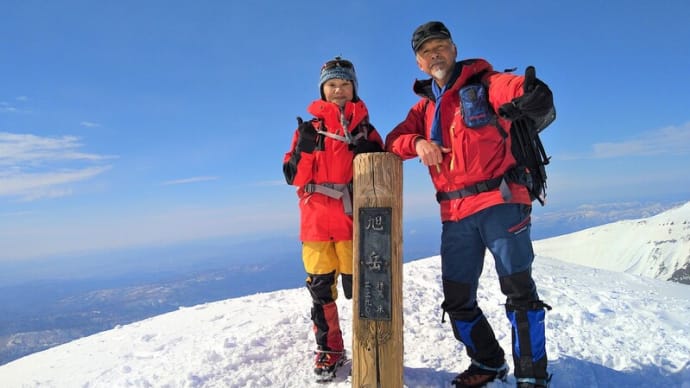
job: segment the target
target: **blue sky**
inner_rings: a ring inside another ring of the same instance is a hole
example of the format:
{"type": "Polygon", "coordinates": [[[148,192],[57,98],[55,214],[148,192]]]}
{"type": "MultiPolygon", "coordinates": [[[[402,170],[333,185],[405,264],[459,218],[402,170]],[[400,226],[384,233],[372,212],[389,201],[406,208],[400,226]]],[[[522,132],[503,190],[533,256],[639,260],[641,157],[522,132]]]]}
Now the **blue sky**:
{"type": "MultiPolygon", "coordinates": [[[[429,20],[442,20],[450,29],[462,58],[483,57],[499,69],[532,65],[554,91],[559,119],[542,135],[552,159],[548,177],[550,208],[600,202],[690,197],[690,23],[686,22],[690,7],[685,1],[585,1],[564,3],[544,0],[466,2],[443,0],[425,8],[420,1],[194,1],[27,1],[0,2],[0,165],[0,261],[221,237],[297,232],[297,205],[293,189],[283,182],[281,164],[299,115],[306,117],[305,106],[318,96],[318,75],[321,64],[338,54],[355,62],[360,95],[369,107],[371,120],[384,136],[402,119],[417,98],[410,92],[414,79],[426,76],[416,67],[409,39],[415,27],[429,20]]],[[[405,217],[435,216],[438,212],[427,173],[418,162],[405,162],[405,217]]]]}

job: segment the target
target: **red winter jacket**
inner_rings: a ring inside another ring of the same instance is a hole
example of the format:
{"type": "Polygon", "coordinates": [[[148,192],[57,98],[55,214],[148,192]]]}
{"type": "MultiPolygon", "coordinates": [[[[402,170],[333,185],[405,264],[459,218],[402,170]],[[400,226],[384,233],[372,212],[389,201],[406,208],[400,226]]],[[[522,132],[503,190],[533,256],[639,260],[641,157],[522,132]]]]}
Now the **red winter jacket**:
{"type": "MultiPolygon", "coordinates": [[[[441,126],[444,146],[452,149],[450,153],[445,154],[439,170],[434,166],[430,166],[429,171],[433,184],[438,192],[451,192],[481,182],[502,176],[517,164],[511,152],[510,121],[498,117],[498,122],[509,135],[504,139],[497,127],[492,124],[473,129],[466,126],[463,120],[459,94],[459,89],[463,87],[470,77],[480,72],[486,72],[482,79],[487,88],[490,104],[496,113],[501,105],[523,94],[523,85],[524,77],[506,73],[495,72],[490,64],[482,59],[472,59],[459,62],[460,72],[456,80],[445,93],[441,101],[441,126]]],[[[429,140],[435,107],[435,99],[431,86],[432,79],[415,82],[414,91],[422,97],[410,110],[405,120],[395,127],[386,138],[386,150],[394,153],[405,159],[416,158],[415,140],[421,137],[429,140]]],[[[495,189],[463,198],[440,201],[441,221],[456,221],[494,205],[505,203],[499,190],[495,189]]],[[[512,193],[511,203],[531,204],[529,193],[524,186],[514,183],[508,183],[512,193]]]]}
{"type": "MultiPolygon", "coordinates": [[[[326,183],[339,184],[348,184],[352,182],[354,154],[345,142],[319,134],[317,138],[317,146],[313,153],[300,152],[296,149],[299,133],[295,130],[290,151],[284,155],[283,168],[287,182],[297,187],[301,218],[300,241],[344,241],[353,239],[352,216],[345,213],[342,200],[332,198],[320,193],[305,191],[304,186],[309,183],[320,184],[326,183]]],[[[344,130],[341,120],[340,108],[337,104],[317,99],[309,105],[307,111],[317,119],[312,121],[317,129],[344,136],[344,130]]],[[[383,143],[381,137],[373,126],[368,123],[368,111],[363,101],[359,100],[355,102],[347,102],[344,108],[345,117],[349,131],[355,135],[364,129],[368,132],[368,140],[378,143],[382,149],[383,143]]]]}

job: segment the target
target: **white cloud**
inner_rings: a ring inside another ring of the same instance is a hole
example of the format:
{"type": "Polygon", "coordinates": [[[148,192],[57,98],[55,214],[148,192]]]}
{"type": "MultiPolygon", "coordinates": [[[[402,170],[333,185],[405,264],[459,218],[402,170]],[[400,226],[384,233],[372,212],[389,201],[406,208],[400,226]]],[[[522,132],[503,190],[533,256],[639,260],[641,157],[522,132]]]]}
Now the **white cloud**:
{"type": "Polygon", "coordinates": [[[34,165],[41,165],[49,162],[73,160],[84,160],[95,161],[113,158],[110,156],[106,156],[79,152],[75,150],[83,146],[77,137],[71,136],[64,136],[56,138],[44,137],[28,134],[16,134],[4,132],[0,132],[0,166],[10,166],[19,164],[34,165]]]}
{"type": "Polygon", "coordinates": [[[0,101],[0,113],[5,112],[11,113],[15,113],[19,110],[15,107],[6,102],[0,101]]]}
{"type": "Polygon", "coordinates": [[[98,123],[87,121],[83,121],[79,124],[82,126],[90,128],[98,127],[102,126],[98,123]]]}
{"type": "Polygon", "coordinates": [[[69,171],[52,171],[41,173],[11,173],[0,176],[0,196],[20,196],[27,200],[50,197],[64,196],[71,193],[71,191],[59,187],[67,184],[85,180],[92,178],[100,174],[109,169],[109,167],[105,166],[103,167],[92,167],[69,171]]]}
{"type": "Polygon", "coordinates": [[[690,122],[680,126],[671,126],[647,132],[636,137],[618,142],[613,142],[597,143],[593,145],[593,152],[591,157],[596,158],[612,158],[632,156],[648,156],[664,154],[685,154],[690,153],[690,122]]]}
{"type": "Polygon", "coordinates": [[[214,176],[197,176],[199,177],[194,177],[181,179],[173,180],[166,181],[161,184],[165,185],[174,185],[187,184],[208,181],[214,181],[219,179],[218,177],[214,176]]]}
{"type": "MultiPolygon", "coordinates": [[[[20,108],[12,103],[4,101],[0,101],[0,113],[28,113],[29,111],[24,108],[20,108]]],[[[29,101],[28,97],[24,96],[19,96],[14,98],[14,100],[20,103],[25,103],[29,101]]]]}
{"type": "Polygon", "coordinates": [[[277,180],[261,181],[255,182],[251,184],[252,186],[263,187],[285,186],[286,184],[285,180],[281,180],[277,180]]]}
{"type": "Polygon", "coordinates": [[[677,126],[670,126],[641,133],[637,136],[615,142],[608,142],[596,143],[592,145],[591,152],[579,153],[560,153],[558,159],[563,160],[598,159],[609,159],[625,157],[651,156],[658,155],[681,155],[690,154],[690,122],[677,126]]]}
{"type": "Polygon", "coordinates": [[[32,211],[12,211],[10,212],[0,213],[0,218],[8,218],[13,217],[11,218],[20,217],[24,217],[29,215],[36,214],[32,211]]]}
{"type": "Polygon", "coordinates": [[[46,188],[32,192],[28,193],[22,197],[22,201],[28,202],[43,199],[57,198],[64,197],[72,195],[73,190],[69,188],[46,188]]]}
{"type": "Polygon", "coordinates": [[[78,151],[83,145],[78,138],[73,136],[52,137],[43,137],[30,134],[14,134],[0,131],[0,196],[17,196],[24,200],[33,200],[41,198],[52,198],[70,195],[73,191],[64,185],[90,179],[108,170],[110,166],[92,166],[94,164],[114,157],[82,152],[78,151]]]}

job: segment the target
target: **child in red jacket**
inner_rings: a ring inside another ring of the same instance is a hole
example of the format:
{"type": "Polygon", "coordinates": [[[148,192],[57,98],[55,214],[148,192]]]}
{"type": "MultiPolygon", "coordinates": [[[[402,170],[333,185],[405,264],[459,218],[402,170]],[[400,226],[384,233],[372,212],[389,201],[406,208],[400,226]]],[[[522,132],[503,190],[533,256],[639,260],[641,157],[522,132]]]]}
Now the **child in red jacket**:
{"type": "Polygon", "coordinates": [[[301,220],[300,235],[303,263],[307,276],[306,285],[311,295],[313,303],[311,314],[317,347],[314,371],[319,381],[330,381],[335,375],[335,369],[342,364],[345,354],[337,307],[337,281],[340,274],[346,299],[352,298],[353,250],[352,197],[353,159],[357,153],[382,151],[382,139],[376,130],[369,122],[368,111],[363,101],[357,96],[357,81],[354,67],[350,61],[336,57],[324,64],[321,70],[319,86],[321,98],[308,105],[308,112],[315,117],[308,121],[299,120],[299,125],[293,136],[290,151],[286,153],[283,162],[283,170],[287,183],[297,187],[301,220]]]}

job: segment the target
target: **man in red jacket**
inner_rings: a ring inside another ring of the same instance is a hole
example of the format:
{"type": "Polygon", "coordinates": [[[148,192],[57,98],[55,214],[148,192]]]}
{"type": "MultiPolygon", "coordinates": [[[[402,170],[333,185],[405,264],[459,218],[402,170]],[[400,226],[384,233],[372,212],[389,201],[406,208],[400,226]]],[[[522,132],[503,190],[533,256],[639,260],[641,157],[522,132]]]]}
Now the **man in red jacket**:
{"type": "Polygon", "coordinates": [[[352,198],[353,158],[358,153],[382,151],[383,143],[379,134],[369,122],[367,107],[357,94],[357,81],[354,67],[350,61],[337,57],[322,66],[319,83],[321,98],[311,103],[307,110],[315,117],[309,121],[298,119],[299,125],[293,136],[290,151],[285,154],[283,162],[283,171],[288,184],[296,186],[301,217],[300,239],[302,243],[303,262],[307,276],[306,285],[312,297],[312,319],[317,347],[314,370],[318,381],[327,381],[333,378],[337,366],[341,365],[344,358],[344,348],[337,307],[337,279],[341,274],[343,290],[347,299],[352,298],[353,251],[352,198]]]}
{"type": "Polygon", "coordinates": [[[547,371],[544,326],[545,304],[539,299],[531,271],[534,256],[530,234],[531,199],[527,189],[516,176],[516,161],[511,152],[510,126],[512,121],[523,117],[540,123],[553,109],[552,94],[548,87],[538,79],[494,71],[491,65],[481,58],[456,61],[457,49],[447,28],[440,22],[433,21],[419,26],[413,34],[412,45],[418,67],[432,78],[415,82],[414,90],[421,98],[410,110],[406,118],[386,137],[386,149],[405,159],[417,157],[427,166],[437,193],[443,225],[441,246],[442,276],[444,296],[443,311],[449,315],[455,337],[464,344],[471,361],[469,368],[452,380],[455,387],[480,387],[496,379],[505,379],[508,370],[504,352],[495,337],[493,330],[477,303],[477,289],[487,247],[493,256],[502,292],[507,296],[506,311],[513,328],[513,357],[518,387],[547,387],[550,377],[547,371]]]}

